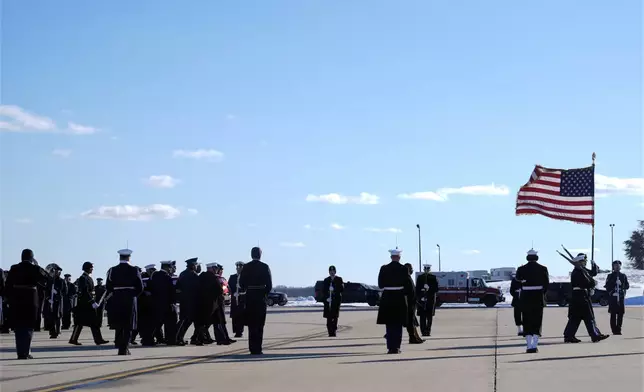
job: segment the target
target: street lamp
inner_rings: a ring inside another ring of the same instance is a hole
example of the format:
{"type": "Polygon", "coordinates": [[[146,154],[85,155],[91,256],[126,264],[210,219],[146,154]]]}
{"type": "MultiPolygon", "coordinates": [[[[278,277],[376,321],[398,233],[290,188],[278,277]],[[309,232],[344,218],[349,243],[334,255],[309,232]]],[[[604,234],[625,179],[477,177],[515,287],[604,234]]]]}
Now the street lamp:
{"type": "Polygon", "coordinates": [[[422,264],[421,259],[422,261],[421,254],[421,235],[420,226],[418,223],[416,226],[418,230],[418,249],[419,257],[418,255],[419,265],[419,272],[423,271],[422,270],[422,264]]]}
{"type": "Polygon", "coordinates": [[[610,224],[611,232],[611,264],[614,260],[614,236],[613,236],[615,224],[610,224]]]}
{"type": "Polygon", "coordinates": [[[441,249],[439,244],[436,245],[438,249],[438,256],[439,268],[439,272],[441,272],[441,249]]]}

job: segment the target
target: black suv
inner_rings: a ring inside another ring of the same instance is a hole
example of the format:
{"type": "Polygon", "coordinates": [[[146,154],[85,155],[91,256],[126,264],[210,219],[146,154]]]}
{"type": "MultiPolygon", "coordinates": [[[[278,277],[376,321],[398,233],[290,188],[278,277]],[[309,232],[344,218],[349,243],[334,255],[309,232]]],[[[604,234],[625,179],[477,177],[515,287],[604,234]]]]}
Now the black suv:
{"type": "MultiPolygon", "coordinates": [[[[342,294],[342,303],[366,303],[372,306],[377,306],[380,302],[381,291],[377,288],[361,283],[349,282],[344,282],[344,290],[342,294]]],[[[323,302],[326,300],[323,296],[323,281],[317,281],[315,285],[315,296],[316,302],[323,302]]]]}
{"type": "MultiPolygon", "coordinates": [[[[562,307],[568,306],[572,293],[571,282],[550,282],[546,297],[547,304],[557,304],[562,307]]],[[[592,302],[607,307],[609,298],[607,291],[602,289],[595,289],[594,293],[592,297],[592,302]]]]}
{"type": "Polygon", "coordinates": [[[280,306],[283,306],[287,304],[288,300],[287,294],[279,292],[272,291],[268,294],[267,298],[267,302],[266,300],[268,306],[273,306],[276,304],[280,306]]]}

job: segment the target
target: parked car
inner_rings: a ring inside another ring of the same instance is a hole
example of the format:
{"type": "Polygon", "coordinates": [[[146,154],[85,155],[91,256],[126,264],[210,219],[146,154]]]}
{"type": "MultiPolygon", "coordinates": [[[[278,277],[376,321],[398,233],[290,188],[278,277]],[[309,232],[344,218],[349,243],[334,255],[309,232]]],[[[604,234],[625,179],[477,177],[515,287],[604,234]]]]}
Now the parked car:
{"type": "Polygon", "coordinates": [[[273,306],[276,304],[280,306],[285,306],[288,302],[288,298],[287,294],[279,292],[272,291],[268,294],[267,299],[267,305],[269,306],[273,306]]]}
{"type": "MultiPolygon", "coordinates": [[[[366,303],[372,306],[376,306],[380,304],[381,290],[379,289],[362,283],[348,282],[348,281],[344,283],[344,290],[342,296],[342,303],[366,303]]],[[[315,298],[316,302],[323,302],[326,300],[323,295],[323,281],[317,281],[315,285],[315,298]]]]}
{"type": "MultiPolygon", "coordinates": [[[[572,293],[572,287],[570,282],[550,282],[546,296],[546,300],[548,304],[557,304],[562,307],[568,306],[572,293]]],[[[601,306],[607,306],[609,301],[609,296],[606,290],[600,289],[595,289],[593,296],[591,298],[592,302],[601,306]]]]}

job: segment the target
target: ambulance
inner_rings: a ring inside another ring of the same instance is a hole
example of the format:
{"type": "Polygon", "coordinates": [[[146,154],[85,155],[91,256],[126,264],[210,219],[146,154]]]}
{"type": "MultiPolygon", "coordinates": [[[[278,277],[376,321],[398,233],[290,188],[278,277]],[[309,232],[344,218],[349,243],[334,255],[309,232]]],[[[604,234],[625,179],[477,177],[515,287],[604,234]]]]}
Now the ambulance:
{"type": "Polygon", "coordinates": [[[436,305],[457,303],[464,304],[483,304],[488,307],[493,307],[498,303],[503,303],[505,299],[500,289],[488,286],[483,278],[472,277],[467,271],[459,272],[432,272],[437,277],[439,289],[437,296],[436,305]]]}

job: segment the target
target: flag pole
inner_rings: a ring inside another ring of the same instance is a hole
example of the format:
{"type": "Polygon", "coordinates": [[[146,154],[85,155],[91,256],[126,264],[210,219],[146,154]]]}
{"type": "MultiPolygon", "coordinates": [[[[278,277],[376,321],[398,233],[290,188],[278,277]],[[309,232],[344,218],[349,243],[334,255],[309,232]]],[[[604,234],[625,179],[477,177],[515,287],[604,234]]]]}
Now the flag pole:
{"type": "Polygon", "coordinates": [[[592,157],[593,179],[593,194],[592,198],[593,204],[593,213],[592,228],[591,251],[591,264],[595,265],[594,256],[595,231],[595,182],[594,184],[595,168],[596,154],[597,153],[593,152],[592,157]]]}

